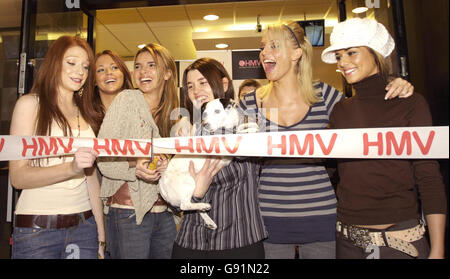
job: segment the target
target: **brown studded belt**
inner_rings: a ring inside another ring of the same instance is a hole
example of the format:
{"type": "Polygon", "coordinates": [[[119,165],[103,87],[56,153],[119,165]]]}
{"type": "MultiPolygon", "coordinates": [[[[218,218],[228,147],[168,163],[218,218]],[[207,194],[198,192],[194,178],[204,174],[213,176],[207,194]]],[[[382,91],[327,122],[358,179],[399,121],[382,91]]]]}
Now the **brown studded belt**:
{"type": "Polygon", "coordinates": [[[89,210],[84,212],[72,214],[45,215],[15,215],[15,227],[37,228],[46,229],[55,229],[68,228],[76,226],[93,216],[92,210],[89,210]]]}

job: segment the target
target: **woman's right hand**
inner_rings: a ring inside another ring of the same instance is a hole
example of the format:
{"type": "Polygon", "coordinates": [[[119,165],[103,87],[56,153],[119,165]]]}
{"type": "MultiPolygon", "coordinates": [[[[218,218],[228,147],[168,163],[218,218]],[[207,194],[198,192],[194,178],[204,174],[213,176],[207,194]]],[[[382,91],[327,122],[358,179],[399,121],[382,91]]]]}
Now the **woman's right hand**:
{"type": "Polygon", "coordinates": [[[197,198],[203,198],[206,193],[207,192],[212,181],[214,176],[226,165],[221,163],[221,159],[213,159],[207,158],[202,168],[199,172],[195,172],[194,163],[190,160],[189,170],[191,175],[194,179],[196,186],[194,190],[193,196],[197,198]]]}
{"type": "Polygon", "coordinates": [[[74,157],[74,159],[71,164],[72,170],[75,174],[76,175],[78,175],[84,173],[84,169],[89,168],[93,166],[95,161],[98,156],[98,154],[94,149],[86,147],[81,147],[75,152],[74,157]]]}
{"type": "Polygon", "coordinates": [[[148,168],[150,163],[151,163],[149,158],[139,158],[137,159],[136,168],[136,172],[135,170],[136,177],[148,183],[152,183],[156,182],[160,179],[161,175],[161,170],[158,168],[152,170],[148,168]]]}

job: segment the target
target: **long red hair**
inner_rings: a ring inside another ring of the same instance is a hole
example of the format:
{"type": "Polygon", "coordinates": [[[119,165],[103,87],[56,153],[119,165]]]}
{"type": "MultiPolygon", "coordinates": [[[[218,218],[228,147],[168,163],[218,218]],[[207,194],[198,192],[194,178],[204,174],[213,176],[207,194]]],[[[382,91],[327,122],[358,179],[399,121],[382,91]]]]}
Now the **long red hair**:
{"type": "Polygon", "coordinates": [[[65,136],[73,136],[70,125],[58,106],[57,98],[58,96],[58,89],[61,84],[61,74],[64,55],[68,49],[74,46],[78,46],[84,49],[88,55],[89,65],[88,77],[82,87],[83,97],[74,92],[74,102],[79,109],[81,115],[86,122],[92,127],[95,123],[90,115],[87,111],[90,107],[86,106],[87,101],[85,96],[90,95],[89,91],[93,90],[92,79],[89,77],[94,74],[94,56],[92,50],[85,40],[78,37],[62,36],[57,39],[51,46],[48,51],[40,68],[30,93],[37,95],[39,99],[38,112],[35,135],[50,135],[52,122],[55,121],[61,128],[65,136]]]}

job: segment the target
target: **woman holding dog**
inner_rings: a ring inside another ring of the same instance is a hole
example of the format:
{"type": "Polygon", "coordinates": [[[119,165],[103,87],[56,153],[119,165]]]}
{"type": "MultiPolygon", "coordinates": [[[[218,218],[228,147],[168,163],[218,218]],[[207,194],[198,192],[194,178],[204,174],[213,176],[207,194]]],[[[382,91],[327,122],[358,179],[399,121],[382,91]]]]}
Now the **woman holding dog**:
{"type": "MultiPolygon", "coordinates": [[[[160,157],[156,169],[149,169],[150,162],[148,158],[144,158],[136,160],[123,158],[99,159],[98,166],[103,176],[101,192],[101,196],[105,199],[106,210],[110,216],[110,220],[116,224],[117,253],[110,256],[114,258],[148,258],[159,259],[170,258],[174,239],[176,234],[176,227],[172,213],[168,211],[167,205],[158,195],[157,183],[161,173],[167,166],[167,158],[160,157]]],[[[116,96],[106,113],[99,132],[99,137],[106,138],[127,139],[131,138],[146,139],[169,136],[171,127],[175,122],[169,120],[171,111],[179,106],[176,91],[176,65],[168,50],[157,44],[150,43],[137,52],[134,63],[133,79],[140,90],[124,90],[116,96]]]]}
{"type": "MultiPolygon", "coordinates": [[[[220,159],[207,160],[200,172],[195,172],[192,164],[190,170],[196,182],[196,188],[192,199],[196,202],[206,202],[211,204],[211,209],[207,213],[217,225],[217,229],[213,230],[207,227],[197,211],[184,211],[180,229],[175,241],[171,258],[180,259],[241,259],[264,258],[264,250],[262,241],[267,235],[259,209],[257,194],[259,166],[255,159],[249,158],[240,160],[235,157],[230,164],[224,167],[220,163],[220,159]]],[[[213,59],[207,58],[200,58],[185,69],[183,76],[183,93],[181,97],[181,105],[190,112],[190,125],[197,135],[202,134],[202,127],[195,122],[195,116],[201,114],[194,112],[200,109],[201,105],[214,99],[221,98],[233,99],[234,91],[230,77],[221,63],[213,59]]]]}
{"type": "MultiPolygon", "coordinates": [[[[406,259],[419,258],[444,258],[444,238],[446,218],[446,197],[445,188],[439,169],[439,164],[433,160],[348,160],[338,160],[338,168],[340,179],[337,189],[338,204],[337,209],[337,258],[402,258],[406,259]],[[421,219],[416,193],[414,191],[416,183],[423,211],[428,226],[431,245],[431,250],[424,235],[425,229],[421,219]],[[363,235],[368,235],[371,240],[365,244],[361,239],[363,235]]],[[[331,46],[323,51],[322,60],[327,63],[335,63],[349,84],[353,86],[356,92],[355,96],[337,103],[330,117],[330,128],[336,129],[359,128],[432,126],[432,120],[428,106],[422,95],[416,94],[406,99],[383,100],[384,90],[387,83],[389,70],[385,58],[390,55],[395,46],[394,41],[384,26],[373,19],[354,18],[340,23],[335,26],[331,35],[331,46]]]]}
{"type": "MultiPolygon", "coordinates": [[[[318,258],[335,258],[336,196],[325,167],[317,160],[293,159],[266,159],[263,164],[260,177],[259,196],[261,210],[269,236],[264,243],[266,258],[294,258],[296,245],[299,247],[299,259],[318,258]]],[[[263,65],[269,83],[254,92],[245,95],[241,102],[241,107],[252,117],[257,118],[262,131],[288,131],[322,129],[327,128],[329,116],[334,107],[344,96],[326,83],[313,84],[311,63],[312,47],[308,40],[302,27],[297,22],[291,21],[284,24],[269,25],[262,37],[260,59],[263,65]]],[[[410,84],[403,85],[403,80],[397,80],[400,86],[390,86],[386,97],[390,98],[400,92],[407,96],[412,92],[410,84]]]]}

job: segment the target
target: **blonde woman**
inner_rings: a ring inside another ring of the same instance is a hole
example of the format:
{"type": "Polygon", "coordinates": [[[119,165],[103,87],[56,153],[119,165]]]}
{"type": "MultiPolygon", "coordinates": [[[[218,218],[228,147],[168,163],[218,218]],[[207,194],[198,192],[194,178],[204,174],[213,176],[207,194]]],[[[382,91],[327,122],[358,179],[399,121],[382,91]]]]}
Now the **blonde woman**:
{"type": "MultiPolygon", "coordinates": [[[[294,258],[296,247],[299,247],[299,258],[335,258],[336,197],[325,167],[316,160],[294,159],[267,159],[262,166],[259,191],[260,207],[269,236],[264,245],[266,258],[294,258]]],[[[263,65],[269,83],[257,90],[244,96],[241,102],[241,107],[258,120],[262,131],[286,131],[322,129],[327,127],[330,114],[335,104],[343,99],[343,95],[334,88],[322,82],[313,84],[311,63],[312,47],[305,35],[303,28],[297,22],[291,21],[284,23],[269,25],[262,37],[260,59],[263,65]]],[[[411,94],[411,86],[400,79],[396,82],[402,86],[393,86],[385,96],[389,97],[393,94],[403,93],[407,96],[411,94]]]]}

